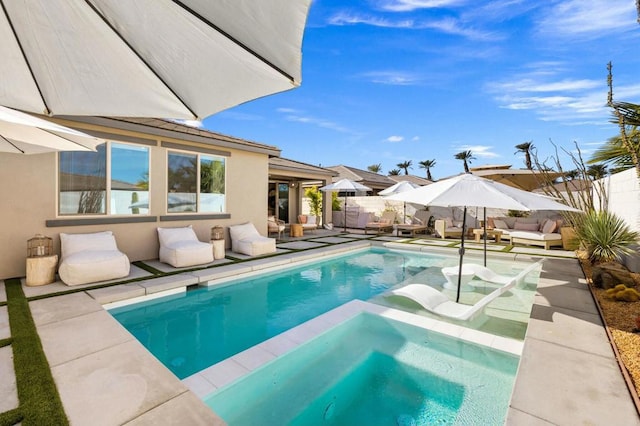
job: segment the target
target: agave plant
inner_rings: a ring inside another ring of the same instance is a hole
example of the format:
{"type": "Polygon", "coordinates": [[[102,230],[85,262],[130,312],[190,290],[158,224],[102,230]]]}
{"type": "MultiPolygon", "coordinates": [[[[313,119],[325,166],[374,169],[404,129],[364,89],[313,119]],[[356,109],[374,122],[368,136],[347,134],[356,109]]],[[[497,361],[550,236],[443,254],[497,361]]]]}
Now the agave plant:
{"type": "Polygon", "coordinates": [[[576,234],[578,239],[587,251],[592,262],[598,262],[619,261],[623,254],[629,254],[634,252],[632,245],[637,243],[640,238],[640,234],[630,229],[623,219],[610,212],[604,211],[591,211],[582,218],[579,225],[576,229],[576,234]]]}

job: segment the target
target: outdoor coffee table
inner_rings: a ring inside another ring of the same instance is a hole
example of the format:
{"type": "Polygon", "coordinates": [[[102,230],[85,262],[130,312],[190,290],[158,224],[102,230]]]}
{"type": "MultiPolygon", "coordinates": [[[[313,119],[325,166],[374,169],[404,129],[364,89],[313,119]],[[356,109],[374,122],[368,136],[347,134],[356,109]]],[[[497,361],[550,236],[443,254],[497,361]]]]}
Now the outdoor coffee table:
{"type": "MultiPolygon", "coordinates": [[[[493,229],[487,229],[486,231],[488,239],[489,238],[494,238],[496,243],[500,243],[501,241],[502,232],[501,230],[493,229]]],[[[474,228],[473,233],[475,237],[475,242],[480,242],[482,237],[484,234],[484,230],[480,228],[481,229],[475,229],[474,228]]]]}

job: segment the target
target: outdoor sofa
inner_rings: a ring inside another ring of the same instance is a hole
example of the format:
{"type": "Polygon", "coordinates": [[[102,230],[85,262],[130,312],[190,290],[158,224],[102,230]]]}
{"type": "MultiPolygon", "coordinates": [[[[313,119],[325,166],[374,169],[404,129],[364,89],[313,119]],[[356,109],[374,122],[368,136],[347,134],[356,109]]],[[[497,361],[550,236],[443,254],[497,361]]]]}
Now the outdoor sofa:
{"type": "Polygon", "coordinates": [[[519,244],[543,246],[545,249],[549,249],[553,246],[563,246],[562,237],[559,232],[561,223],[561,219],[525,217],[501,217],[499,218],[488,218],[488,226],[494,229],[502,232],[501,239],[510,240],[512,245],[519,244]]]}
{"type": "Polygon", "coordinates": [[[449,237],[460,238],[462,235],[462,231],[461,222],[455,224],[451,218],[436,219],[434,225],[436,235],[443,239],[449,237]]]}

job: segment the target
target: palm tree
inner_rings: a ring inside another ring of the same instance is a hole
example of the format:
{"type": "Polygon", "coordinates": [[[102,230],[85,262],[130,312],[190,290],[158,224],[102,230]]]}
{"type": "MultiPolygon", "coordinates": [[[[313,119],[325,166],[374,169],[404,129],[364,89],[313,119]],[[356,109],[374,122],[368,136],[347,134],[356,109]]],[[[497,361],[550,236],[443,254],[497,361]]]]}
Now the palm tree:
{"type": "Polygon", "coordinates": [[[593,164],[588,166],[586,172],[587,175],[591,177],[595,180],[600,179],[608,175],[607,165],[601,163],[599,164],[593,164]]]}
{"type": "Polygon", "coordinates": [[[466,173],[470,173],[468,165],[469,162],[470,164],[472,159],[473,161],[475,158],[470,150],[466,150],[468,151],[463,151],[456,154],[455,155],[455,159],[463,161],[465,174],[466,173]]]}
{"type": "Polygon", "coordinates": [[[436,163],[435,159],[430,160],[420,161],[419,164],[420,168],[422,168],[426,170],[426,176],[428,180],[433,181],[432,176],[430,172],[430,168],[435,166],[436,163]]]}
{"type": "Polygon", "coordinates": [[[528,141],[530,142],[525,142],[517,145],[515,146],[517,150],[514,154],[520,153],[521,152],[525,154],[525,163],[526,167],[528,170],[532,170],[531,151],[534,147],[532,141],[528,141]]]}
{"type": "MultiPolygon", "coordinates": [[[[633,161],[630,152],[624,145],[621,136],[616,136],[608,139],[607,143],[595,151],[587,163],[591,164],[602,163],[612,166],[611,171],[613,173],[629,169],[634,167],[633,161]]],[[[640,130],[634,127],[627,135],[628,140],[640,155],[640,130]]]]}
{"type": "Polygon", "coordinates": [[[375,173],[380,173],[382,169],[381,164],[382,163],[377,163],[379,164],[374,164],[370,165],[367,167],[368,171],[375,173]]]}
{"type": "Polygon", "coordinates": [[[391,170],[390,170],[388,174],[391,176],[396,176],[400,175],[400,169],[393,169],[391,170]]]}
{"type": "Polygon", "coordinates": [[[403,169],[405,173],[405,175],[408,175],[408,169],[411,168],[412,162],[413,161],[409,160],[397,164],[397,166],[399,169],[403,169]]]}

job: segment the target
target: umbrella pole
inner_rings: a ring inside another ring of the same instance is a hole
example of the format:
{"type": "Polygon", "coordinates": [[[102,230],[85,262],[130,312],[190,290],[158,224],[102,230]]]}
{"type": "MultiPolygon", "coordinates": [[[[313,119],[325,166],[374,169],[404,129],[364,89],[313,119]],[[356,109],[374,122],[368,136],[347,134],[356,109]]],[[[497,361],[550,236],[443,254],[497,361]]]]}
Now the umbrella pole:
{"type": "Polygon", "coordinates": [[[484,248],[484,265],[486,268],[487,264],[487,224],[486,211],[486,207],[484,207],[483,210],[483,219],[484,248]]]}
{"type": "Polygon", "coordinates": [[[348,232],[347,231],[347,213],[346,215],[347,207],[347,196],[345,191],[344,209],[344,233],[348,232]]]}
{"type": "Polygon", "coordinates": [[[461,241],[461,245],[459,251],[460,260],[459,261],[458,282],[456,299],[456,303],[460,302],[459,301],[461,288],[461,281],[462,271],[463,259],[465,251],[464,244],[465,239],[466,223],[466,218],[467,208],[465,205],[463,212],[462,234],[461,241]]]}

